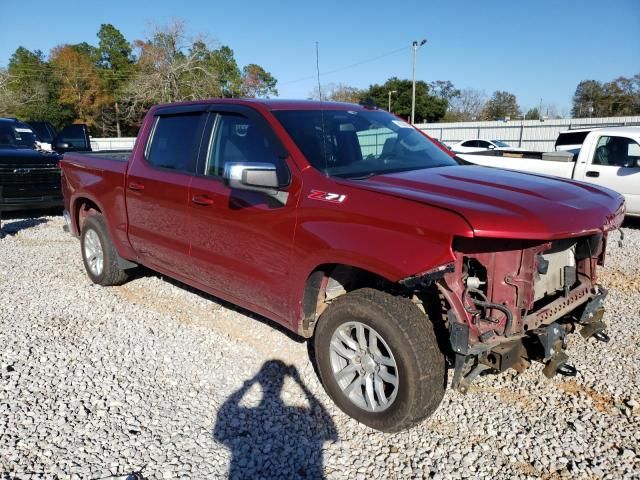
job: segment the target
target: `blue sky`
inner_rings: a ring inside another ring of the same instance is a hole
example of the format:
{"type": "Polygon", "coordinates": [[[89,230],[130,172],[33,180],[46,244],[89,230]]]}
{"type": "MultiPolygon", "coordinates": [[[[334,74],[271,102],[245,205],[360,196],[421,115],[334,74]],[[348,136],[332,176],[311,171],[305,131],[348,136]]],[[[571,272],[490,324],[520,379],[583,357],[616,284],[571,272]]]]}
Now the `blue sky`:
{"type": "Polygon", "coordinates": [[[428,43],[418,54],[417,78],[425,81],[450,80],[459,88],[477,88],[489,94],[496,90],[506,90],[516,94],[521,107],[528,108],[542,102],[556,104],[560,110],[568,110],[575,87],[581,79],[609,80],[621,75],[630,76],[640,71],[640,0],[526,1],[378,1],[283,1],[155,0],[111,0],[107,2],[68,0],[61,2],[0,0],[0,66],[6,65],[12,52],[20,45],[47,52],[58,44],[86,41],[97,44],[96,34],[101,23],[113,23],[130,41],[145,37],[153,23],[163,23],[175,18],[185,19],[192,33],[205,33],[210,40],[231,46],[240,66],[249,63],[260,63],[277,78],[281,98],[306,98],[315,86],[315,41],[319,42],[321,72],[340,71],[322,76],[322,83],[343,83],[362,88],[372,83],[380,83],[392,76],[411,78],[411,41],[427,37],[428,43]]]}

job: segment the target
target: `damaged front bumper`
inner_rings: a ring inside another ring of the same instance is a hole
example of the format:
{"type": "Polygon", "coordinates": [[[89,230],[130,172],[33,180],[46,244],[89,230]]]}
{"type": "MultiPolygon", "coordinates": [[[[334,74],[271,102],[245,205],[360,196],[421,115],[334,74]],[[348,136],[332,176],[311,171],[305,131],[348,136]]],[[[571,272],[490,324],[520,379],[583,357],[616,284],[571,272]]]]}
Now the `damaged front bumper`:
{"type": "Polygon", "coordinates": [[[542,243],[494,241],[492,245],[486,244],[465,244],[454,246],[456,260],[435,283],[448,306],[447,319],[454,370],[453,387],[464,392],[477,376],[488,371],[499,373],[511,368],[519,372],[527,368],[533,360],[545,363],[544,374],[549,377],[556,374],[575,375],[577,370],[570,364],[566,350],[568,334],[578,330],[584,339],[593,338],[604,342],[609,340],[603,319],[606,290],[596,283],[596,267],[604,261],[606,236],[600,234],[581,238],[542,243]]]}

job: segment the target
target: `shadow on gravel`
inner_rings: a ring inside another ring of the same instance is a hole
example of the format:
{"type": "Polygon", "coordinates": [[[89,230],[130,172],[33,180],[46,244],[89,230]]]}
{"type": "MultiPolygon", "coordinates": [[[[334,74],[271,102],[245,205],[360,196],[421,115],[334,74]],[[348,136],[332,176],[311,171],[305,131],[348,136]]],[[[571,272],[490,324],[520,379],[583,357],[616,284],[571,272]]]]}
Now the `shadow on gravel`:
{"type": "Polygon", "coordinates": [[[622,226],[624,228],[628,228],[638,230],[640,230],[640,217],[626,217],[624,222],[622,226]]]}
{"type": "Polygon", "coordinates": [[[229,479],[252,478],[307,478],[312,479],[323,478],[323,455],[322,450],[324,442],[338,439],[333,420],[302,381],[296,368],[277,360],[271,360],[264,363],[260,371],[227,399],[219,410],[213,433],[213,438],[231,450],[232,456],[229,471],[229,479]],[[287,376],[294,380],[304,393],[309,407],[286,405],[281,397],[282,387],[287,376]],[[249,390],[257,384],[262,388],[262,397],[258,406],[254,407],[241,406],[241,402],[249,390]]]}
{"type": "Polygon", "coordinates": [[[31,218],[12,221],[11,220],[7,221],[4,217],[0,222],[0,238],[7,236],[12,236],[23,230],[34,227],[41,224],[49,222],[46,218],[31,218]]]}
{"type": "Polygon", "coordinates": [[[62,208],[50,208],[44,209],[21,211],[0,212],[0,238],[9,235],[15,235],[20,231],[26,229],[48,222],[48,219],[41,217],[62,215],[62,208]]]}

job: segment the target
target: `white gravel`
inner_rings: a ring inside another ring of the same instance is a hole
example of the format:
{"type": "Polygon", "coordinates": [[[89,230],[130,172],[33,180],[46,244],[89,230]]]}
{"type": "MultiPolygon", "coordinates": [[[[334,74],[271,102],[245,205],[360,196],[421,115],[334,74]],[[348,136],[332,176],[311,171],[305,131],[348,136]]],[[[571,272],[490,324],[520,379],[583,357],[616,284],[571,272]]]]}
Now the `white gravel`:
{"type": "Polygon", "coordinates": [[[325,395],[310,364],[306,344],[267,321],[147,271],[120,288],[93,287],[83,270],[78,241],[62,232],[60,216],[30,220],[4,220],[0,245],[0,478],[121,478],[138,471],[145,478],[301,478],[507,478],[640,478],[640,223],[629,226],[623,250],[612,241],[601,282],[610,287],[606,319],[610,324],[611,343],[599,345],[573,334],[569,352],[579,372],[577,377],[545,379],[538,364],[522,374],[481,377],[466,396],[449,390],[436,414],[417,428],[393,436],[373,431],[342,414],[325,395]]]}

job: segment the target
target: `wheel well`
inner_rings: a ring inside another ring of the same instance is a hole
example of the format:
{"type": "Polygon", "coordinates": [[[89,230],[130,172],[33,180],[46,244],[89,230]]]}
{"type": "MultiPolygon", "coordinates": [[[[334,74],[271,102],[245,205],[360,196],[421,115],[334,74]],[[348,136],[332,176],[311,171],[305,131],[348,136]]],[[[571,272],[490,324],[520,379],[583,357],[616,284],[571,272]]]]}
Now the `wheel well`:
{"type": "Polygon", "coordinates": [[[74,216],[75,225],[77,226],[77,231],[79,235],[81,233],[84,222],[88,216],[101,212],[100,208],[92,201],[85,198],[81,198],[76,201],[74,216]]]}
{"type": "Polygon", "coordinates": [[[393,287],[394,283],[375,273],[353,266],[342,264],[325,264],[317,267],[307,278],[303,298],[303,319],[299,328],[301,335],[308,337],[312,336],[316,321],[332,300],[351,291],[361,288],[368,287],[380,290],[389,290],[393,287]]]}
{"type": "Polygon", "coordinates": [[[434,325],[436,335],[441,351],[450,353],[448,326],[447,328],[447,314],[450,306],[435,284],[419,290],[408,290],[402,286],[370,271],[343,264],[326,264],[317,267],[307,278],[303,299],[303,318],[298,329],[299,334],[308,338],[313,335],[318,318],[334,299],[351,291],[367,287],[410,298],[426,315],[434,325]]]}

